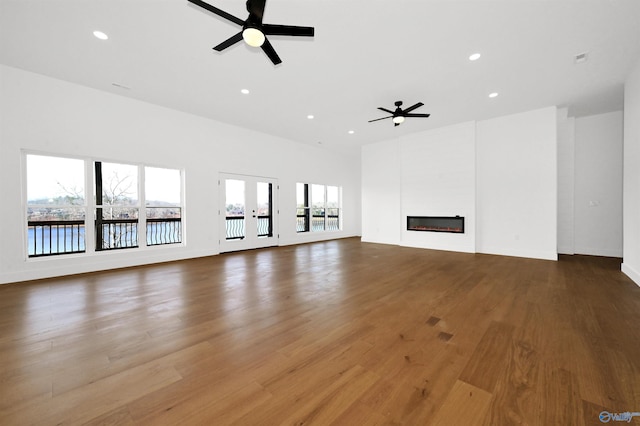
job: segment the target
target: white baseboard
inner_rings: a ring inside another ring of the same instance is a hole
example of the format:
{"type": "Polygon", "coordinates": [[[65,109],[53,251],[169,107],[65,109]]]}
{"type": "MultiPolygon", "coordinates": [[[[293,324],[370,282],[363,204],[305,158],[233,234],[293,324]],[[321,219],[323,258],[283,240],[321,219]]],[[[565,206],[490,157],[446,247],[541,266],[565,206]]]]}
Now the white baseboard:
{"type": "Polygon", "coordinates": [[[623,257],[622,248],[618,249],[608,249],[589,247],[575,247],[574,250],[575,254],[595,256],[614,257],[621,258],[623,257]]]}
{"type": "Polygon", "coordinates": [[[0,273],[0,284],[5,284],[56,277],[80,274],[122,268],[174,261],[215,255],[219,254],[217,250],[188,250],[184,247],[158,247],[153,249],[139,252],[134,256],[130,253],[123,253],[128,250],[123,250],[105,255],[68,255],[57,257],[51,256],[30,260],[24,263],[22,268],[13,272],[0,273]]]}
{"type": "Polygon", "coordinates": [[[478,248],[477,252],[479,253],[505,256],[537,259],[557,261],[558,257],[557,250],[552,251],[554,252],[530,250],[506,249],[501,247],[488,247],[484,247],[478,248]]]}
{"type": "Polygon", "coordinates": [[[639,286],[640,286],[640,272],[639,272],[627,264],[623,263],[622,262],[621,271],[624,273],[631,279],[639,286]]]}

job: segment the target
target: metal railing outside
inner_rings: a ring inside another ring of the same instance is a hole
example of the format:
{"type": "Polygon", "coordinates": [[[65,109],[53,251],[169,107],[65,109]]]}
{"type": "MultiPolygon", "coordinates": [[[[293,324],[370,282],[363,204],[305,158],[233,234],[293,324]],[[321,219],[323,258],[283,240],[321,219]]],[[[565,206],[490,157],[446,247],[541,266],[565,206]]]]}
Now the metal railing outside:
{"type": "MultiPolygon", "coordinates": [[[[103,234],[102,250],[130,248],[138,247],[138,219],[108,219],[102,220],[103,234]]],[[[182,237],[181,218],[148,218],[146,221],[146,244],[150,246],[181,243],[182,237]]]]}
{"type": "Polygon", "coordinates": [[[28,257],[34,257],[77,253],[81,253],[85,252],[85,229],[84,220],[56,220],[54,221],[28,221],[28,257]]]}
{"type": "MultiPolygon", "coordinates": [[[[321,231],[336,231],[340,230],[339,215],[327,215],[326,217],[323,215],[313,215],[311,218],[311,222],[310,231],[314,232],[321,231]]],[[[307,232],[307,228],[306,223],[307,217],[304,215],[297,215],[296,226],[296,232],[307,232]]]]}
{"type": "MultiPolygon", "coordinates": [[[[226,216],[226,240],[243,239],[246,237],[245,220],[245,216],[226,216]]],[[[259,215],[257,218],[257,237],[269,237],[273,235],[273,233],[270,216],[266,215],[259,215]]]]}
{"type": "Polygon", "coordinates": [[[102,241],[100,247],[96,247],[97,250],[108,250],[130,248],[138,247],[138,219],[104,219],[101,221],[102,231],[102,241]]]}
{"type": "MultiPolygon", "coordinates": [[[[28,221],[28,257],[34,257],[80,253],[86,252],[85,229],[85,224],[83,220],[55,220],[53,221],[28,221]]],[[[102,241],[97,250],[109,250],[138,247],[138,219],[103,219],[102,224],[102,241]]],[[[181,218],[155,218],[146,220],[147,246],[182,243],[181,218]]]]}
{"type": "Polygon", "coordinates": [[[152,246],[152,245],[175,244],[182,242],[182,235],[181,218],[155,218],[153,219],[147,218],[146,233],[147,245],[152,246]]]}

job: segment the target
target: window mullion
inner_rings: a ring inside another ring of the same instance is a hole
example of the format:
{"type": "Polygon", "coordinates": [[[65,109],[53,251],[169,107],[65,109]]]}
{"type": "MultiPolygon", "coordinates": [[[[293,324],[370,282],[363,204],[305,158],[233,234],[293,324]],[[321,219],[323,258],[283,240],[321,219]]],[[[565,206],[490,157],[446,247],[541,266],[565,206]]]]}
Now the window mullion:
{"type": "Polygon", "coordinates": [[[324,230],[327,231],[328,225],[328,186],[324,184],[324,230]]]}
{"type": "Polygon", "coordinates": [[[309,192],[309,184],[304,183],[304,202],[305,210],[304,208],[305,216],[305,232],[310,232],[311,230],[311,208],[309,192]]]}
{"type": "Polygon", "coordinates": [[[103,185],[102,162],[98,161],[94,161],[95,201],[95,206],[96,204],[94,222],[95,237],[94,241],[95,251],[103,251],[104,240],[103,213],[103,185]]]}
{"type": "Polygon", "coordinates": [[[88,253],[96,253],[96,247],[95,243],[96,239],[95,225],[96,221],[96,199],[93,193],[95,191],[94,182],[95,183],[93,161],[90,159],[86,159],[85,162],[85,237],[85,251],[88,253]]]}
{"type": "Polygon", "coordinates": [[[139,193],[138,200],[139,204],[138,213],[138,246],[147,248],[147,211],[146,207],[145,178],[144,167],[140,165],[138,167],[138,180],[139,184],[138,195],[139,193]]]}

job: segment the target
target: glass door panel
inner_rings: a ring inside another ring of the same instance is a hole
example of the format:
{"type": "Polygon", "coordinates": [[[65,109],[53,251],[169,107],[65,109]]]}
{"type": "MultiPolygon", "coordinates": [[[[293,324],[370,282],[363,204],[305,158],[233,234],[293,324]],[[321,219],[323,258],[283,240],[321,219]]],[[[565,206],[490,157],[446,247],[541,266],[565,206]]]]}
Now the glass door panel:
{"type": "Polygon", "coordinates": [[[273,237],[273,225],[272,202],[272,183],[266,182],[257,182],[257,209],[256,213],[257,225],[257,238],[266,238],[273,237]]]}
{"type": "Polygon", "coordinates": [[[225,208],[225,236],[226,240],[241,240],[246,237],[245,230],[245,212],[246,208],[245,197],[245,181],[236,179],[225,179],[225,192],[225,200],[224,204],[225,208]]]}
{"type": "Polygon", "coordinates": [[[276,201],[276,193],[277,183],[276,179],[240,175],[220,174],[220,201],[224,209],[221,213],[221,231],[220,246],[222,252],[251,249],[277,245],[276,221],[274,216],[276,201]]]}

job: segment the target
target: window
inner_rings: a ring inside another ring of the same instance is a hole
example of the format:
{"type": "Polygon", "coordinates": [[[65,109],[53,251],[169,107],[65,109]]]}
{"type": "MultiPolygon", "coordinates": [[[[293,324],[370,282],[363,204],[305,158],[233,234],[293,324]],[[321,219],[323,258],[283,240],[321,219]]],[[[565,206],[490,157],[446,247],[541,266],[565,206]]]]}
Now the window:
{"type": "Polygon", "coordinates": [[[27,255],[33,257],[85,252],[89,250],[100,251],[139,247],[140,243],[148,246],[182,243],[182,175],[180,170],[97,161],[28,154],[25,156],[26,170],[27,255]],[[87,190],[86,181],[93,182],[93,197],[86,198],[87,190]],[[88,180],[85,172],[90,173],[88,180]]]}
{"type": "Polygon", "coordinates": [[[145,187],[146,237],[147,245],[175,244],[182,242],[182,231],[181,224],[182,220],[181,197],[181,170],[150,167],[144,167],[145,187]]]}
{"type": "Polygon", "coordinates": [[[340,188],[335,186],[326,186],[326,229],[335,231],[341,229],[340,220],[340,188]]]}
{"type": "Polygon", "coordinates": [[[309,184],[298,183],[296,184],[297,210],[297,227],[296,225],[297,232],[310,232],[310,214],[309,195],[308,190],[309,184]]]}
{"type": "Polygon", "coordinates": [[[138,192],[138,166],[103,162],[96,161],[94,165],[95,171],[95,183],[96,251],[138,247],[138,220],[140,211],[138,192]]]}
{"type": "Polygon", "coordinates": [[[341,223],[340,219],[341,211],[341,188],[336,186],[329,186],[314,184],[308,184],[298,183],[296,188],[297,192],[297,232],[303,232],[336,231],[341,229],[341,223]]]}
{"type": "Polygon", "coordinates": [[[26,155],[27,181],[27,255],[31,257],[85,252],[85,215],[86,209],[84,160],[36,155],[26,155]]]}
{"type": "Polygon", "coordinates": [[[312,231],[321,231],[326,229],[325,222],[325,214],[326,212],[325,207],[326,203],[325,200],[325,188],[323,185],[319,185],[313,184],[311,187],[311,200],[312,204],[311,211],[311,227],[312,231]]]}

